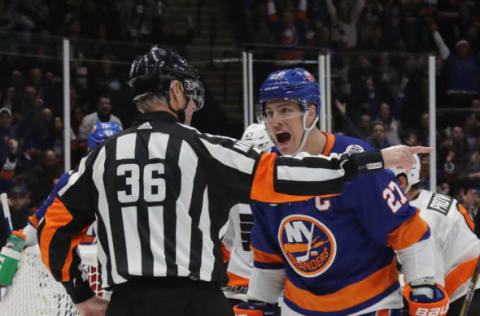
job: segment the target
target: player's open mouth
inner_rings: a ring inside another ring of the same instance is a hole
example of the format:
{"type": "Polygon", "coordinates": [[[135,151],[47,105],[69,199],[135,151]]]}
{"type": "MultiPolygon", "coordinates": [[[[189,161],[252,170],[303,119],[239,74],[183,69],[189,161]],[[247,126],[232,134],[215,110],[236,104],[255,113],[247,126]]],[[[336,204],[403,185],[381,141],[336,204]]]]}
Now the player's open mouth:
{"type": "Polygon", "coordinates": [[[277,141],[279,144],[283,144],[287,142],[291,139],[291,134],[287,132],[280,132],[282,133],[277,133],[275,136],[277,141]]]}

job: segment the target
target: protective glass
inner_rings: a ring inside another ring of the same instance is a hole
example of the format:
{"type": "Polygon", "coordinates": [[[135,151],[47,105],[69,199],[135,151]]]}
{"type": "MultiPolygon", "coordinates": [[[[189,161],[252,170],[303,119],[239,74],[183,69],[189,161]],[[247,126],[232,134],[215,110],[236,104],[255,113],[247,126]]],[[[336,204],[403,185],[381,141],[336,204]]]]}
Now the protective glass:
{"type": "Polygon", "coordinates": [[[201,109],[204,105],[205,95],[205,91],[204,86],[201,80],[184,79],[184,91],[185,95],[187,98],[191,98],[195,103],[196,107],[195,111],[197,111],[201,109]]]}

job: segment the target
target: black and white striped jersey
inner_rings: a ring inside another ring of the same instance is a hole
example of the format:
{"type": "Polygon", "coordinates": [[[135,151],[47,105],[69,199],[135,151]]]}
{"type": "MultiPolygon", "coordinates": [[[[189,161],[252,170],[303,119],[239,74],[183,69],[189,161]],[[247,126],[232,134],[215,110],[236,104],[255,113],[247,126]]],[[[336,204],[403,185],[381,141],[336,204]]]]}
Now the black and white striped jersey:
{"type": "Polygon", "coordinates": [[[111,138],[82,159],[80,165],[71,175],[68,182],[59,192],[39,226],[39,236],[43,260],[56,279],[71,287],[75,286],[74,279],[80,277],[77,267],[79,259],[74,249],[88,226],[94,221],[97,234],[98,259],[101,265],[102,285],[108,287],[120,284],[134,277],[151,277],[180,276],[207,281],[224,282],[225,274],[219,240],[228,217],[228,212],[235,203],[248,203],[252,200],[275,203],[301,200],[314,196],[340,193],[346,177],[352,168],[345,168],[351,160],[347,155],[311,156],[303,153],[294,157],[277,157],[276,153],[263,154],[246,144],[231,138],[202,134],[193,128],[177,123],[173,116],[164,112],[144,113],[135,125],[111,138]]]}

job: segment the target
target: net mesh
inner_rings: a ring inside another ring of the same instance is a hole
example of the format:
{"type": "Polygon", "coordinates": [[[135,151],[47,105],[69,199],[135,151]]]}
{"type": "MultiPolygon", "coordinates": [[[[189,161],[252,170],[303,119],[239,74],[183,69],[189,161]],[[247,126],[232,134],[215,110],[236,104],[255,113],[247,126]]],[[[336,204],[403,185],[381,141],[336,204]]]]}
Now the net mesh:
{"type": "MultiPolygon", "coordinates": [[[[26,248],[19,263],[18,269],[13,281],[12,285],[4,289],[4,293],[0,301],[0,315],[19,316],[35,316],[39,315],[66,316],[75,316],[80,315],[63,286],[53,278],[46,268],[41,259],[39,247],[37,246],[26,248]]],[[[108,293],[104,292],[101,287],[100,277],[97,271],[96,262],[96,250],[95,246],[82,246],[83,250],[80,249],[83,267],[88,274],[88,278],[93,289],[98,296],[102,296],[108,298],[108,293]]]]}

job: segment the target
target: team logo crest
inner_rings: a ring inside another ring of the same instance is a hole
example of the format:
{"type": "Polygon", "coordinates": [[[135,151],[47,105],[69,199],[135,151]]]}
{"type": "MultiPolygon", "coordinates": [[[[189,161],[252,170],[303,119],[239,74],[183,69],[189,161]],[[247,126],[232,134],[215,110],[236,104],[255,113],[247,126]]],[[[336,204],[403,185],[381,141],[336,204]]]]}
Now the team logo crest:
{"type": "Polygon", "coordinates": [[[292,268],[299,274],[305,277],[315,277],[325,272],[331,265],[336,255],[337,248],[335,239],[333,234],[324,224],[312,217],[303,215],[291,215],[282,220],[279,230],[278,235],[279,242],[283,253],[292,268]]]}

